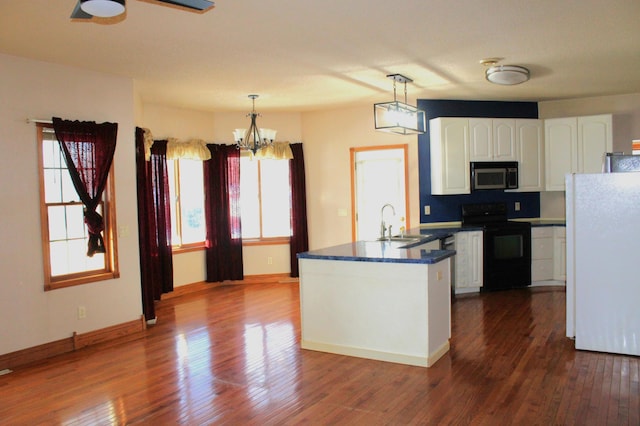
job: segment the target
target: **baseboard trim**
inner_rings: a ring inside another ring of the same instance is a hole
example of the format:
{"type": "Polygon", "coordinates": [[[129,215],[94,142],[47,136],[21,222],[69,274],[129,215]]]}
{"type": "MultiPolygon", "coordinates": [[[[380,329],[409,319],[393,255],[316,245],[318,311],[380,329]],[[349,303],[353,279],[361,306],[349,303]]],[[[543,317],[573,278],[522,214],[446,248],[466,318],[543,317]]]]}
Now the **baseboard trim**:
{"type": "Polygon", "coordinates": [[[145,330],[146,328],[146,322],[143,315],[140,319],[116,325],[86,333],[80,334],[74,332],[72,337],[74,350],[82,349],[82,348],[117,339],[120,341],[124,338],[134,335],[145,330]]]}
{"type": "Polygon", "coordinates": [[[369,359],[403,364],[421,367],[430,367],[446,353],[450,348],[448,340],[431,354],[426,356],[421,356],[383,351],[345,345],[310,341],[302,339],[300,348],[305,349],[369,359]]]}
{"type": "MultiPolygon", "coordinates": [[[[121,341],[127,338],[139,338],[135,335],[145,330],[147,325],[143,315],[140,319],[81,334],[74,332],[71,337],[28,348],[0,356],[0,370],[11,369],[24,365],[40,361],[59,355],[102,343],[115,340],[121,341]]],[[[216,283],[198,282],[177,287],[170,293],[163,294],[161,299],[163,300],[208,290],[214,287],[226,285],[237,285],[275,283],[297,283],[299,278],[293,278],[287,273],[281,274],[269,274],[245,276],[244,280],[228,280],[216,283]]]]}
{"type": "Polygon", "coordinates": [[[206,291],[212,288],[227,285],[247,285],[254,284],[277,283],[299,283],[299,278],[293,278],[287,273],[281,274],[266,274],[245,276],[243,280],[227,280],[220,282],[208,282],[202,281],[175,287],[172,292],[163,294],[161,296],[161,301],[199,292],[206,291]]]}
{"type": "Polygon", "coordinates": [[[90,346],[114,340],[122,341],[125,338],[136,338],[141,337],[136,335],[146,329],[146,323],[142,315],[139,320],[135,320],[128,322],[81,334],[74,332],[71,337],[28,348],[7,354],[0,355],[0,370],[9,369],[44,360],[48,358],[81,349],[90,346]]]}

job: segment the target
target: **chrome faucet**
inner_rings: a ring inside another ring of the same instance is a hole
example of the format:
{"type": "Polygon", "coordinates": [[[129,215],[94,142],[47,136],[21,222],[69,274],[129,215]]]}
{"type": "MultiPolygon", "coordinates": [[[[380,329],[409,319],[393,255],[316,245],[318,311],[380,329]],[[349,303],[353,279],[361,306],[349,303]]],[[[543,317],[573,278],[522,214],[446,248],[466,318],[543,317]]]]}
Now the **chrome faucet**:
{"type": "Polygon", "coordinates": [[[386,207],[390,207],[392,210],[394,217],[395,215],[395,208],[390,204],[386,204],[382,206],[381,211],[381,239],[385,238],[386,231],[388,230],[388,238],[390,239],[392,235],[392,231],[391,230],[392,226],[390,224],[387,228],[385,221],[384,220],[384,212],[386,207]]]}

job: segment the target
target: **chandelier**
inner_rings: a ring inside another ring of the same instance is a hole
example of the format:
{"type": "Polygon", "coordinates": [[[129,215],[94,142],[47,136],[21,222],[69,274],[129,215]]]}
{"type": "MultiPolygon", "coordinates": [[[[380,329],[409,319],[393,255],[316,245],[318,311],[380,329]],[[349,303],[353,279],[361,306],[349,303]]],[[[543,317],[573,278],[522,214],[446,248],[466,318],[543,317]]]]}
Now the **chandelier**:
{"type": "Polygon", "coordinates": [[[379,103],[374,104],[374,113],[375,129],[377,130],[405,135],[412,134],[420,134],[425,132],[425,113],[412,105],[407,104],[407,91],[406,86],[407,82],[412,82],[413,80],[400,74],[391,74],[386,77],[393,79],[393,86],[394,100],[389,102],[379,103]],[[404,102],[397,101],[396,90],[396,83],[404,83],[404,102]]]}
{"type": "Polygon", "coordinates": [[[256,122],[256,118],[260,116],[255,110],[255,99],[260,96],[256,94],[251,94],[247,96],[252,100],[253,105],[251,113],[246,116],[251,118],[251,121],[249,129],[235,129],[233,133],[238,149],[245,150],[249,150],[254,154],[259,150],[267,147],[273,143],[275,139],[277,131],[272,129],[266,129],[258,128],[256,122]]]}

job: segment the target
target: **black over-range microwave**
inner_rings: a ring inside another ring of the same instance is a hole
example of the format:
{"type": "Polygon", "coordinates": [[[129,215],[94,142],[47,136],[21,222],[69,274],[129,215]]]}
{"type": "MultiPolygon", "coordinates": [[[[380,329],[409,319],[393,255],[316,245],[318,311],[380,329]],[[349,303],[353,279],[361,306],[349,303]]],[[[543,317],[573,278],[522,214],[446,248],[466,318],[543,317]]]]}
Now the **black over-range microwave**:
{"type": "Polygon", "coordinates": [[[472,190],[518,189],[518,162],[512,161],[507,162],[470,162],[471,172],[471,186],[472,190]]]}

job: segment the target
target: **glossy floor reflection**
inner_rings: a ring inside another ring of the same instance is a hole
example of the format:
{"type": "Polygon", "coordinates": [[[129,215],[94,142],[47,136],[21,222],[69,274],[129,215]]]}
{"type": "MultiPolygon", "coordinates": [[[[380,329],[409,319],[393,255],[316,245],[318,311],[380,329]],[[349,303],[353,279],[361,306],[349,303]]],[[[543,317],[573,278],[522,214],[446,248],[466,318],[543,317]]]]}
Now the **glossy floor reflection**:
{"type": "Polygon", "coordinates": [[[458,297],[453,305],[453,335],[450,352],[429,369],[303,350],[300,349],[299,296],[297,283],[213,287],[207,291],[160,302],[157,323],[140,339],[91,347],[0,376],[0,424],[19,425],[46,424],[101,425],[308,424],[378,425],[382,424],[640,424],[640,371],[638,358],[576,351],[564,334],[564,289],[560,287],[528,289],[458,297]]]}

